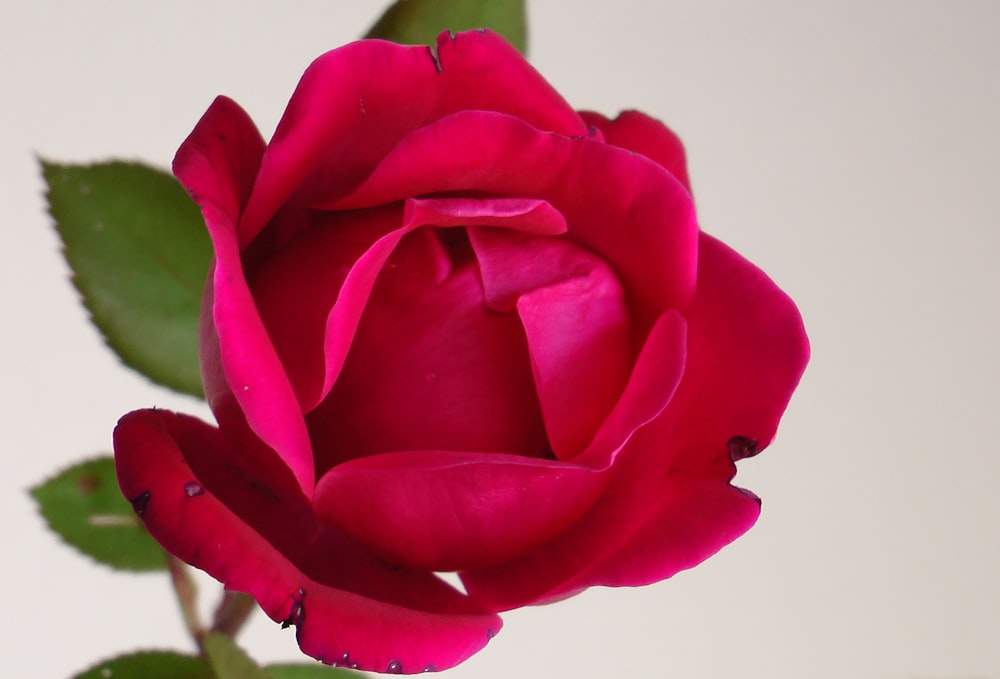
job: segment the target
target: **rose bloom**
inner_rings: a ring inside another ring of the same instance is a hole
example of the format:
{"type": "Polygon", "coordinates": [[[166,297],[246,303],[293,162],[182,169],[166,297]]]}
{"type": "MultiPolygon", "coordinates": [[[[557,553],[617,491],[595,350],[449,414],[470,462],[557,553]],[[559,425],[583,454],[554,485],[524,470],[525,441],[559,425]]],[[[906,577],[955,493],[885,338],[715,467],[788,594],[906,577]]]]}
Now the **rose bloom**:
{"type": "Polygon", "coordinates": [[[436,50],[377,41],[359,41],[323,55],[305,72],[270,143],[266,143],[245,112],[229,99],[217,98],[177,153],[173,170],[202,209],[215,251],[202,307],[200,351],[204,390],[219,427],[164,410],[138,410],[123,417],[114,434],[119,484],[152,534],[169,552],[256,599],[271,619],[294,626],[302,651],[326,663],[384,672],[443,670],[474,654],[501,628],[500,611],[562,599],[594,585],[633,586],[656,582],[699,563],[749,529],[760,512],[756,496],[731,485],[735,461],[767,446],[807,360],[807,342],[797,309],[764,273],[698,228],[680,141],[663,124],[638,112],[625,112],[615,119],[574,111],[514,49],[492,32],[441,35],[436,50]],[[440,572],[457,572],[465,593],[441,580],[440,572]]]}

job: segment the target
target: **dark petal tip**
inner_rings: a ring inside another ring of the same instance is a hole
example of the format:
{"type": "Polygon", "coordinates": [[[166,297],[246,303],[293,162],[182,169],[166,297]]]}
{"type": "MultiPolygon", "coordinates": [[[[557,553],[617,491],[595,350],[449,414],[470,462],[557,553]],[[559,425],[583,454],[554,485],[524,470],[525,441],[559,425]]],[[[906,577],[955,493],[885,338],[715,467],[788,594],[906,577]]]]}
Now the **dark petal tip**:
{"type": "Polygon", "coordinates": [[[304,603],[306,592],[300,587],[297,592],[291,596],[291,605],[289,614],[281,623],[281,628],[284,629],[294,625],[299,630],[306,619],[306,613],[304,603]]]}
{"type": "Polygon", "coordinates": [[[757,455],[762,449],[759,448],[759,442],[755,439],[740,435],[730,437],[727,443],[728,452],[730,459],[734,462],[757,455]]]}
{"type": "Polygon", "coordinates": [[[148,507],[149,501],[151,496],[151,492],[147,490],[137,495],[130,500],[133,509],[137,516],[143,517],[148,507]]]}

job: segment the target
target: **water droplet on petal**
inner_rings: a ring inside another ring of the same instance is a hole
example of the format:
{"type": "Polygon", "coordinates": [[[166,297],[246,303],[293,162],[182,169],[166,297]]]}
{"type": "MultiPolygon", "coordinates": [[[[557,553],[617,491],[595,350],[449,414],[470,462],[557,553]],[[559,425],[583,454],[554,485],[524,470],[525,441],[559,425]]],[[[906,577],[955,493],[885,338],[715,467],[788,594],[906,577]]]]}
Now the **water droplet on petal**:
{"type": "Polygon", "coordinates": [[[437,668],[433,664],[429,664],[424,667],[422,671],[425,673],[432,672],[437,672],[437,668]]]}
{"type": "Polygon", "coordinates": [[[488,628],[487,633],[487,638],[488,640],[492,640],[496,635],[496,631],[492,628],[488,628]]]}
{"type": "Polygon", "coordinates": [[[348,666],[350,663],[349,652],[344,652],[341,657],[339,661],[334,666],[348,666]]]}
{"type": "Polygon", "coordinates": [[[134,511],[139,517],[143,517],[148,507],[149,501],[151,496],[151,492],[147,490],[132,498],[130,502],[134,511]]]}
{"type": "Polygon", "coordinates": [[[754,456],[760,452],[758,448],[759,442],[755,439],[740,435],[730,437],[727,443],[728,452],[731,460],[734,462],[754,456]]]}
{"type": "Polygon", "coordinates": [[[400,661],[393,659],[388,665],[385,672],[389,674],[402,674],[403,670],[400,661]]]}
{"type": "Polygon", "coordinates": [[[185,483],[184,488],[185,494],[189,497],[193,497],[204,494],[204,489],[198,483],[193,481],[188,481],[190,482],[185,483]]]}

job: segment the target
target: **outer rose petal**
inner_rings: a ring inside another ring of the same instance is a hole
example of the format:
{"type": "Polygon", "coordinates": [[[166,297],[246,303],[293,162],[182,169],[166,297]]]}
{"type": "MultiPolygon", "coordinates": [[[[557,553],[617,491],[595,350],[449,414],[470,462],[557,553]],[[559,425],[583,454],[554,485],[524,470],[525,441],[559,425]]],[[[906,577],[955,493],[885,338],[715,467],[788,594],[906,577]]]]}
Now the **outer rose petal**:
{"type": "Polygon", "coordinates": [[[720,241],[703,233],[701,239],[697,303],[686,313],[690,327],[690,378],[682,383],[667,415],[676,432],[672,438],[679,453],[674,468],[701,473],[718,470],[719,459],[728,468],[728,452],[716,453],[732,437],[737,435],[756,440],[758,452],[770,443],[809,358],[809,345],[800,314],[794,303],[765,273],[720,241]]]}
{"type": "Polygon", "coordinates": [[[569,138],[537,130],[521,120],[500,113],[464,110],[410,134],[391,151],[357,190],[342,199],[335,193],[315,206],[340,209],[377,205],[415,195],[466,191],[545,199],[565,217],[570,230],[568,237],[603,257],[620,277],[643,334],[664,309],[685,307],[695,290],[698,227],[690,194],[670,173],[645,157],[589,138],[569,138]]]}
{"type": "Polygon", "coordinates": [[[801,320],[793,302],[758,269],[709,236],[702,235],[698,295],[686,316],[689,326],[686,372],[670,404],[659,417],[637,433],[615,462],[616,476],[598,502],[574,527],[552,542],[498,568],[462,574],[469,594],[501,610],[563,597],[593,585],[640,585],[666,578],[709,557],[752,525],[758,513],[756,497],[727,485],[735,470],[726,445],[731,436],[747,436],[765,445],[771,440],[781,416],[806,364],[808,349],[801,320]],[[688,529],[685,522],[698,518],[699,531],[688,529]]]}
{"type": "Polygon", "coordinates": [[[219,96],[213,102],[189,137],[179,149],[174,160],[174,170],[181,182],[199,205],[213,203],[229,220],[236,222],[251,192],[266,146],[265,142],[247,113],[236,103],[227,97],[219,96]]]}
{"type": "Polygon", "coordinates": [[[442,670],[458,663],[480,649],[502,624],[496,615],[479,609],[467,598],[430,574],[410,571],[374,559],[343,534],[317,523],[307,503],[273,494],[262,480],[249,475],[217,430],[193,418],[164,411],[136,411],[123,417],[115,432],[116,467],[123,494],[130,499],[152,535],[172,553],[225,582],[227,588],[250,593],[273,620],[294,624],[301,650],[327,663],[355,664],[362,669],[384,672],[394,662],[406,673],[422,672],[429,666],[442,670]]]}
{"type": "Polygon", "coordinates": [[[209,275],[209,289],[204,300],[201,323],[203,380],[207,399],[215,412],[232,414],[236,417],[218,417],[223,426],[231,425],[233,439],[246,443],[261,464],[270,455],[245,430],[247,426],[286,463],[305,495],[312,493],[314,478],[311,450],[305,423],[290,384],[259,315],[245,280],[235,226],[249,180],[262,151],[262,140],[249,118],[236,104],[222,97],[215,101],[177,153],[173,171],[201,207],[214,246],[215,260],[209,275]]]}
{"type": "Polygon", "coordinates": [[[327,53],[315,61],[304,74],[269,145],[252,198],[240,226],[241,243],[247,244],[294,193],[304,203],[316,192],[343,194],[354,188],[401,138],[418,128],[458,110],[488,110],[508,113],[541,128],[569,135],[586,133],[586,127],[560,95],[503,39],[491,31],[469,31],[452,36],[445,31],[438,38],[436,58],[428,47],[407,47],[383,41],[358,41],[327,53]]]}
{"type": "Polygon", "coordinates": [[[684,323],[676,312],[668,312],[654,327],[621,400],[588,449],[571,463],[507,455],[445,451],[416,451],[375,455],[339,464],[319,481],[316,496],[317,513],[348,531],[376,551],[404,564],[440,570],[483,568],[498,560],[518,555],[557,535],[583,514],[607,482],[607,473],[619,452],[637,430],[664,409],[682,375],[685,355],[683,343],[684,323]]]}
{"type": "Polygon", "coordinates": [[[576,521],[595,500],[608,479],[601,472],[558,461],[502,454],[443,451],[418,451],[381,454],[349,461],[332,468],[318,483],[315,502],[318,516],[342,528],[394,562],[414,568],[442,571],[482,568],[502,562],[552,539],[576,521]]]}
{"type": "Polygon", "coordinates": [[[638,111],[623,111],[615,120],[610,120],[600,114],[591,112],[579,112],[585,122],[598,128],[603,134],[607,143],[642,154],[661,165],[679,180],[690,192],[691,188],[687,168],[685,151],[681,139],[661,122],[638,111]]]}

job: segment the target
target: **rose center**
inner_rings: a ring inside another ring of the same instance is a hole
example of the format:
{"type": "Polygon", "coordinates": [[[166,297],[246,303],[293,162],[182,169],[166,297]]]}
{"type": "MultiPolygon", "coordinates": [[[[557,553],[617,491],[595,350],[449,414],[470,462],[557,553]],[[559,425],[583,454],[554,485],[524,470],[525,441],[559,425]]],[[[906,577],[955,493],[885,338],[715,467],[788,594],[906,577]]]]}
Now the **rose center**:
{"type": "Polygon", "coordinates": [[[385,452],[415,450],[458,450],[542,456],[550,454],[532,374],[523,327],[515,313],[486,309],[479,271],[463,229],[433,229],[426,226],[403,238],[378,276],[342,370],[330,394],[307,417],[319,476],[342,461],[385,452]]]}

